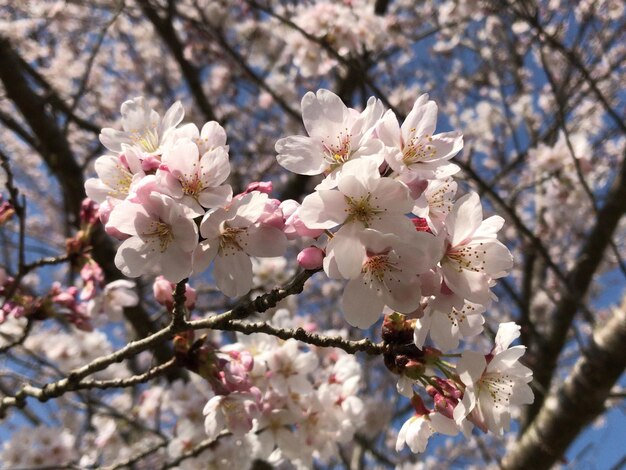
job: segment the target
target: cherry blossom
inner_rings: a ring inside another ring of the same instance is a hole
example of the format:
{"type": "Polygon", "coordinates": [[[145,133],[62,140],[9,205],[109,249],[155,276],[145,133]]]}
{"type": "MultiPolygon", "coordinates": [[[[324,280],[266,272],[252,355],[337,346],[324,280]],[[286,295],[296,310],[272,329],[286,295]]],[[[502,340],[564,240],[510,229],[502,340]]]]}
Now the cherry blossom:
{"type": "Polygon", "coordinates": [[[322,89],[315,93],[309,92],[302,98],[302,113],[304,125],[310,137],[292,136],[278,140],[276,144],[277,158],[280,165],[292,172],[305,175],[328,174],[324,188],[333,187],[343,165],[348,161],[361,158],[371,158],[379,165],[382,161],[382,143],[372,137],[373,126],[382,115],[382,104],[374,98],[370,99],[365,110],[360,113],[345,106],[339,97],[330,91],[322,89]]]}
{"type": "Polygon", "coordinates": [[[156,154],[160,153],[162,145],[170,133],[182,120],[184,116],[184,111],[181,103],[177,102],[172,105],[161,119],[160,115],[154,111],[143,97],[138,97],[122,103],[121,110],[123,132],[110,128],[104,128],[100,135],[100,140],[105,147],[114,152],[119,152],[123,151],[122,144],[133,145],[137,150],[150,154],[156,154]]]}
{"type": "Polygon", "coordinates": [[[448,288],[468,301],[482,305],[487,304],[490,300],[490,281],[506,275],[512,266],[512,256],[506,247],[496,239],[496,234],[505,222],[501,216],[493,216],[483,220],[481,203],[477,193],[470,193],[457,200],[452,210],[446,220],[446,229],[448,236],[446,243],[445,253],[441,261],[441,267],[444,281],[448,288]]]}
{"type": "Polygon", "coordinates": [[[282,231],[270,226],[256,223],[263,213],[268,198],[267,194],[254,191],[234,200],[225,208],[219,208],[205,215],[200,226],[200,234],[206,239],[201,242],[196,251],[194,263],[194,272],[203,271],[212,261],[215,265],[214,274],[217,286],[225,294],[231,297],[243,295],[251,289],[253,274],[250,256],[271,257],[282,255],[286,248],[286,238],[282,231]]]}
{"type": "Polygon", "coordinates": [[[173,282],[178,282],[191,274],[193,253],[198,243],[198,230],[195,224],[171,197],[153,192],[142,198],[142,204],[128,201],[121,202],[110,215],[108,225],[125,234],[130,235],[119,247],[114,262],[124,274],[130,277],[137,277],[148,272],[152,268],[158,265],[164,277],[173,282]]]}
{"type": "MultiPolygon", "coordinates": [[[[399,312],[410,313],[418,308],[422,300],[418,274],[428,269],[433,261],[428,256],[433,252],[429,248],[437,243],[431,234],[413,232],[411,239],[402,239],[392,234],[386,235],[371,229],[365,229],[358,238],[363,249],[362,259],[354,259],[355,266],[348,266],[349,271],[359,272],[357,277],[352,278],[345,287],[342,299],[342,307],[347,321],[352,325],[361,328],[369,328],[379,317],[385,305],[399,312]]],[[[327,257],[325,264],[331,276],[339,269],[339,264],[335,265],[336,257],[327,257]]]]}
{"type": "Polygon", "coordinates": [[[416,100],[411,111],[400,126],[394,113],[390,110],[385,113],[377,127],[377,136],[387,147],[386,161],[393,170],[399,174],[409,171],[422,173],[432,178],[436,169],[442,166],[451,167],[449,171],[455,171],[455,165],[447,162],[463,148],[463,136],[457,132],[442,133],[433,135],[436,125],[438,108],[435,102],[428,99],[428,94],[423,94],[416,100]]]}
{"type": "MultiPolygon", "coordinates": [[[[200,155],[199,146],[187,138],[179,140],[162,155],[162,163],[157,173],[157,178],[169,195],[178,200],[190,209],[193,216],[202,216],[205,212],[203,208],[221,207],[227,204],[232,196],[232,188],[228,185],[223,185],[230,172],[229,156],[221,145],[200,155]]],[[[205,141],[204,145],[208,145],[205,141]]]]}
{"type": "Polygon", "coordinates": [[[532,371],[518,361],[527,349],[523,346],[508,347],[519,335],[519,326],[511,322],[500,325],[495,341],[495,346],[488,356],[471,351],[463,351],[461,359],[457,365],[457,372],[462,382],[466,386],[462,400],[454,411],[454,419],[459,425],[466,417],[484,431],[488,430],[501,435],[504,430],[508,431],[512,406],[532,403],[534,396],[528,383],[532,378],[532,371]]]}

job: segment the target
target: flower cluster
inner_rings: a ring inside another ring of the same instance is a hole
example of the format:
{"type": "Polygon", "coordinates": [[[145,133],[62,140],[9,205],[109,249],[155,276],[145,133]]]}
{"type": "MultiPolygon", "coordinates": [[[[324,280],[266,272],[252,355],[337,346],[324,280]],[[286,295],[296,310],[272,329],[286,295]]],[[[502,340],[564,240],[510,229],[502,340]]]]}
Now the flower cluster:
{"type": "MultiPolygon", "coordinates": [[[[403,123],[377,99],[371,97],[363,111],[348,108],[334,93],[323,89],[302,97],[302,117],[308,136],[287,136],[276,142],[278,164],[297,174],[321,177],[315,189],[301,202],[271,199],[272,183],[252,183],[238,195],[226,183],[230,170],[226,133],[219,124],[210,121],[199,130],[193,123],[179,126],[184,112],[178,102],[162,118],[140,97],[122,104],[122,132],[104,128],[100,140],[112,153],[96,160],[97,177],[86,182],[87,194],[100,204],[100,216],[108,233],[122,241],[114,261],[124,274],[133,277],[158,271],[162,274],[153,285],[156,299],[171,310],[174,284],[213,265],[214,284],[229,297],[244,295],[264,280],[253,273],[263,265],[255,258],[273,259],[284,254],[289,240],[310,241],[297,257],[304,269],[323,269],[328,279],[345,283],[340,306],[349,324],[364,329],[373,325],[387,308],[395,312],[384,321],[385,365],[400,376],[398,390],[410,398],[416,413],[399,431],[398,450],[407,442],[413,451],[423,451],[430,434],[468,432],[472,425],[498,433],[508,425],[510,406],[531,402],[530,371],[517,362],[525,350],[520,346],[506,349],[519,334],[515,324],[501,324],[494,349],[487,355],[467,351],[454,355],[443,354],[482,331],[485,311],[495,297],[490,289],[512,268],[512,255],[496,237],[505,220],[495,215],[484,220],[479,195],[470,192],[455,200],[457,185],[453,178],[460,168],[450,161],[463,147],[463,136],[457,132],[436,133],[438,106],[425,95],[419,96],[403,123]],[[433,405],[428,409],[415,386],[422,385],[433,405]],[[455,367],[447,357],[461,357],[455,367]],[[436,348],[426,345],[428,336],[436,348]]],[[[254,444],[260,458],[279,462],[282,458],[307,464],[313,459],[336,455],[336,443],[350,439],[361,418],[362,402],[356,396],[360,369],[351,356],[334,354],[319,358],[313,351],[303,351],[293,339],[283,342],[268,336],[237,337],[238,341],[219,350],[190,333],[178,335],[173,342],[179,361],[208,381],[214,393],[204,408],[206,435],[218,441],[226,430],[242,447],[254,444]]],[[[180,426],[179,433],[184,442],[198,440],[192,426],[180,426]]],[[[188,288],[187,303],[193,309],[196,293],[188,288]]]]}

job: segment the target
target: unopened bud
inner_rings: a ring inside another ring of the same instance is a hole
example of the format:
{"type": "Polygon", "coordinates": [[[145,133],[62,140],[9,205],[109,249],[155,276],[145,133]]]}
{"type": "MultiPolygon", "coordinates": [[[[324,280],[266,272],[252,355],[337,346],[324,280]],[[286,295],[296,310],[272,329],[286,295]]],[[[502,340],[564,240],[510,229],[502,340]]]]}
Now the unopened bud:
{"type": "Polygon", "coordinates": [[[98,211],[99,207],[97,203],[89,198],[85,198],[81,204],[80,213],[80,217],[81,225],[89,226],[94,224],[97,222],[99,215],[98,211]]]}
{"type": "Polygon", "coordinates": [[[319,269],[322,267],[325,254],[323,250],[319,248],[314,246],[309,247],[305,248],[298,254],[297,259],[300,266],[307,270],[314,270],[319,269]]]}

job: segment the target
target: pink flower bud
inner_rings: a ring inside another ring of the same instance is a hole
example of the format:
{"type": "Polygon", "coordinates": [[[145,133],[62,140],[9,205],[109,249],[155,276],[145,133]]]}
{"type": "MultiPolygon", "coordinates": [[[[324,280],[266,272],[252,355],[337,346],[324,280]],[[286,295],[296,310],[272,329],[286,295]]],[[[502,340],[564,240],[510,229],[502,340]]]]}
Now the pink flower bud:
{"type": "MultiPolygon", "coordinates": [[[[174,304],[173,294],[176,285],[167,280],[162,276],[158,276],[153,283],[153,294],[157,302],[165,307],[169,310],[173,310],[174,304]]],[[[185,294],[185,307],[190,310],[194,309],[197,296],[197,291],[188,284],[187,283],[185,294]]]]}
{"type": "Polygon", "coordinates": [[[314,246],[311,246],[304,249],[298,254],[297,259],[299,265],[308,270],[313,270],[321,268],[323,264],[323,260],[325,256],[324,251],[319,248],[314,246]]]}
{"type": "Polygon", "coordinates": [[[82,224],[87,225],[93,225],[98,219],[98,204],[94,201],[86,197],[81,203],[80,214],[80,220],[82,224]]]}
{"type": "Polygon", "coordinates": [[[163,276],[158,276],[155,280],[153,284],[153,293],[156,301],[160,304],[164,306],[170,311],[173,307],[173,290],[172,283],[164,278],[163,276]]]}

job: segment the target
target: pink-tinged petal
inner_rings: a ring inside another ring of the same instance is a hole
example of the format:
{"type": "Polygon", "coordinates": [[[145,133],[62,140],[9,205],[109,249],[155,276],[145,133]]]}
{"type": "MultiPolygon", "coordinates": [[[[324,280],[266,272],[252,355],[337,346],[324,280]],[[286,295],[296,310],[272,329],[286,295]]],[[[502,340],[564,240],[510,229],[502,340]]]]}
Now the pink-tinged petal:
{"type": "Polygon", "coordinates": [[[100,142],[108,149],[114,152],[122,152],[122,144],[132,144],[132,140],[131,140],[126,132],[120,131],[110,128],[103,128],[99,136],[100,142]]]}
{"type": "Polygon", "coordinates": [[[420,105],[416,102],[410,113],[407,116],[401,127],[403,137],[406,143],[411,137],[416,136],[420,137],[428,135],[432,136],[434,132],[436,125],[438,109],[436,103],[433,101],[429,101],[424,104],[420,105]]]}
{"type": "Polygon", "coordinates": [[[198,231],[197,226],[194,221],[181,215],[172,220],[170,224],[171,229],[174,239],[172,243],[178,245],[184,252],[192,252],[195,248],[198,242],[198,231]]]}
{"type": "Polygon", "coordinates": [[[220,185],[226,180],[230,173],[230,165],[228,153],[226,151],[223,147],[217,147],[201,156],[199,174],[204,186],[215,187],[220,185]]]}
{"type": "Polygon", "coordinates": [[[184,209],[189,218],[193,218],[202,217],[206,212],[203,207],[199,204],[197,200],[190,196],[185,195],[178,201],[184,209]]]}
{"type": "Polygon", "coordinates": [[[390,178],[380,178],[376,183],[373,189],[374,196],[371,201],[373,205],[381,208],[385,208],[391,212],[403,214],[409,213],[413,206],[413,201],[410,196],[408,188],[404,184],[390,178]]]}
{"type": "Polygon", "coordinates": [[[487,368],[487,373],[494,372],[500,372],[504,373],[518,366],[526,370],[525,366],[518,364],[519,359],[523,356],[526,350],[526,346],[515,346],[498,353],[492,359],[487,368]]]}
{"type": "Polygon", "coordinates": [[[519,384],[513,388],[512,396],[510,398],[511,403],[518,405],[530,404],[534,402],[534,394],[530,386],[526,385],[519,384]]]}
{"type": "Polygon", "coordinates": [[[433,137],[429,144],[433,146],[435,150],[435,157],[430,161],[440,161],[449,159],[455,156],[463,147],[463,135],[459,132],[448,132],[438,134],[433,137]]]}
{"type": "Polygon", "coordinates": [[[501,229],[504,224],[505,220],[500,216],[494,215],[482,221],[481,225],[476,231],[473,236],[473,240],[481,241],[490,240],[496,238],[497,232],[501,229]]]}
{"type": "Polygon", "coordinates": [[[210,208],[225,207],[232,199],[232,189],[230,185],[224,185],[213,188],[210,188],[203,191],[198,195],[198,201],[204,208],[210,208]]]}
{"type": "Polygon", "coordinates": [[[430,332],[430,336],[435,346],[443,352],[446,352],[457,348],[459,343],[459,339],[458,324],[454,325],[446,313],[438,312],[434,312],[430,332]]]}
{"type": "Polygon", "coordinates": [[[230,297],[237,297],[246,294],[252,287],[253,272],[252,271],[252,264],[249,256],[243,252],[238,250],[229,250],[228,256],[216,256],[214,264],[214,278],[219,289],[226,295],[230,297]]]}
{"type": "MultiPolygon", "coordinates": [[[[90,178],[85,181],[85,189],[87,197],[95,201],[100,204],[105,201],[107,197],[114,197],[116,196],[115,192],[111,190],[111,188],[103,183],[101,179],[97,178],[90,178]]],[[[121,193],[120,196],[124,196],[121,193]]]]}
{"type": "Polygon", "coordinates": [[[110,155],[104,155],[97,158],[94,165],[95,170],[101,180],[110,187],[116,189],[130,182],[131,177],[129,173],[122,164],[119,157],[110,155]]]}
{"type": "Polygon", "coordinates": [[[131,235],[142,235],[148,228],[153,219],[142,205],[124,201],[114,207],[109,217],[107,227],[112,227],[123,233],[131,235]]]}
{"type": "Polygon", "coordinates": [[[381,178],[379,171],[379,164],[375,159],[369,158],[360,158],[351,160],[346,163],[342,166],[341,176],[338,180],[338,189],[347,196],[354,197],[361,197],[367,195],[367,192],[374,191],[381,178]]]}
{"type": "Polygon", "coordinates": [[[387,147],[391,147],[399,152],[401,143],[401,130],[396,116],[392,110],[388,110],[383,116],[379,122],[376,129],[377,136],[387,147]]]}
{"type": "Polygon", "coordinates": [[[186,138],[194,141],[200,136],[199,131],[196,125],[192,123],[187,123],[175,129],[173,136],[174,135],[175,140],[182,139],[186,138]]]}
{"type": "MultiPolygon", "coordinates": [[[[457,406],[454,408],[453,415],[454,420],[459,426],[463,426],[465,419],[472,411],[475,407],[476,403],[476,396],[472,386],[468,386],[465,390],[462,400],[458,402],[457,406]]],[[[458,365],[457,368],[458,371],[458,365]]]]}
{"type": "MultiPolygon", "coordinates": [[[[269,198],[267,194],[254,191],[247,194],[233,202],[233,206],[229,210],[232,218],[244,219],[249,223],[246,225],[256,222],[263,213],[266,205],[269,198]]],[[[242,224],[233,222],[233,226],[240,226],[242,224]]]]}
{"type": "Polygon", "coordinates": [[[327,253],[333,253],[339,271],[345,279],[352,279],[360,275],[366,253],[365,248],[359,239],[358,230],[353,226],[343,226],[328,244],[327,249],[327,253]]]}
{"type": "Polygon", "coordinates": [[[181,246],[174,242],[173,242],[163,254],[162,252],[160,263],[161,273],[169,282],[177,283],[191,274],[192,268],[192,252],[183,250],[181,246]]]}
{"type": "Polygon", "coordinates": [[[124,131],[130,132],[140,130],[150,124],[150,119],[151,109],[149,105],[143,97],[137,97],[123,102],[121,106],[121,113],[123,124],[124,131]]]}
{"type": "Polygon", "coordinates": [[[417,347],[421,349],[423,348],[425,342],[431,327],[432,317],[437,313],[426,312],[423,317],[416,319],[414,333],[414,342],[417,347]]]}
{"type": "Polygon", "coordinates": [[[184,196],[184,192],[181,184],[181,180],[175,176],[168,170],[163,169],[159,169],[156,173],[156,180],[162,192],[176,199],[180,199],[184,196]]]}
{"type": "Polygon", "coordinates": [[[285,253],[287,246],[287,239],[282,231],[274,227],[263,225],[256,225],[250,227],[237,238],[240,240],[240,245],[249,255],[261,257],[272,257],[281,256],[285,253]]]}
{"type": "Polygon", "coordinates": [[[194,251],[193,256],[193,273],[198,274],[206,270],[217,255],[219,247],[219,243],[218,240],[205,240],[199,244],[194,251]]]}
{"type": "Polygon", "coordinates": [[[371,218],[369,225],[369,228],[382,232],[392,233],[404,239],[411,238],[416,232],[415,227],[409,218],[401,214],[385,212],[380,212],[371,218]]]}
{"type": "Polygon", "coordinates": [[[323,261],[323,267],[324,271],[329,278],[334,279],[341,279],[343,278],[337,266],[337,263],[335,258],[334,253],[330,252],[325,257],[323,261]]]}
{"type": "Polygon", "coordinates": [[[394,279],[392,279],[387,283],[388,291],[383,290],[385,304],[395,311],[406,314],[414,312],[420,305],[421,295],[419,283],[416,278],[415,282],[409,284],[405,284],[394,279]]]}
{"type": "Polygon", "coordinates": [[[404,423],[399,432],[397,438],[395,447],[397,452],[400,452],[404,448],[406,441],[406,436],[408,428],[411,426],[412,422],[417,417],[412,417],[404,423]]]}
{"type": "Polygon", "coordinates": [[[199,153],[197,145],[189,139],[181,139],[176,142],[176,145],[172,146],[162,157],[162,161],[168,168],[170,172],[180,179],[185,181],[189,181],[195,178],[198,172],[199,164],[199,153]]]}
{"type": "Polygon", "coordinates": [[[520,331],[521,327],[514,322],[508,322],[504,323],[500,323],[498,329],[495,340],[495,345],[492,353],[497,354],[505,350],[509,347],[511,343],[521,335],[520,331]]]}
{"type": "Polygon", "coordinates": [[[224,129],[220,124],[215,121],[210,121],[205,124],[202,128],[200,135],[202,137],[204,145],[208,145],[210,147],[216,147],[220,146],[222,147],[226,145],[227,137],[226,133],[224,129]]]}
{"type": "Polygon", "coordinates": [[[464,351],[461,358],[457,364],[456,371],[464,385],[469,387],[476,383],[481,377],[487,365],[487,363],[484,355],[473,351],[464,351]]]}
{"type": "Polygon", "coordinates": [[[491,243],[483,245],[483,251],[487,251],[484,255],[484,270],[493,280],[507,275],[513,266],[513,257],[509,250],[500,242],[496,240],[492,240],[491,243]]]}
{"type": "Polygon", "coordinates": [[[309,92],[304,95],[301,102],[302,114],[302,118],[305,128],[310,136],[314,136],[322,138],[334,137],[334,133],[344,128],[346,119],[350,114],[348,109],[339,97],[333,93],[324,89],[319,89],[316,94],[309,92]]]}
{"type": "Polygon", "coordinates": [[[357,159],[365,159],[373,161],[378,169],[385,159],[385,146],[380,140],[370,137],[362,138],[362,142],[350,157],[350,161],[357,159]]]}
{"type": "Polygon", "coordinates": [[[349,281],[344,290],[342,301],[342,308],[344,312],[346,320],[349,324],[358,328],[366,329],[373,325],[381,316],[384,307],[384,303],[381,296],[374,290],[365,285],[362,277],[349,281]]]}
{"type": "Polygon", "coordinates": [[[160,127],[161,135],[167,130],[176,126],[181,122],[184,117],[184,109],[180,101],[176,101],[166,112],[162,120],[160,127]]]}
{"type": "Polygon", "coordinates": [[[445,282],[452,291],[468,301],[482,305],[488,303],[490,299],[490,293],[488,277],[481,273],[463,269],[459,269],[458,265],[449,261],[445,258],[442,267],[445,282]]]}
{"type": "MultiPolygon", "coordinates": [[[[337,182],[338,191],[347,197],[349,197],[358,200],[367,196],[369,192],[368,188],[363,183],[364,178],[360,178],[355,175],[343,173],[337,182]]],[[[344,169],[349,165],[346,162],[344,169]]],[[[358,164],[357,161],[354,162],[358,164]]]]}
{"type": "Polygon", "coordinates": [[[138,150],[131,146],[122,143],[122,153],[120,156],[120,160],[125,162],[125,164],[128,168],[132,174],[143,174],[142,165],[142,155],[138,150]]]}
{"type": "Polygon", "coordinates": [[[451,436],[455,436],[460,431],[456,424],[453,420],[444,416],[439,413],[433,413],[428,416],[435,431],[443,434],[451,436]]]}
{"type": "Polygon", "coordinates": [[[210,240],[217,239],[220,235],[220,225],[231,215],[224,208],[220,208],[206,213],[200,225],[200,233],[203,238],[210,240]]]}
{"type": "Polygon", "coordinates": [[[469,239],[482,223],[482,208],[478,194],[474,193],[470,193],[457,200],[452,210],[446,220],[447,230],[451,237],[451,242],[452,246],[456,246],[469,239]]]}
{"type": "Polygon", "coordinates": [[[314,229],[328,229],[333,228],[345,221],[347,214],[347,204],[344,196],[341,192],[334,190],[321,190],[306,196],[298,212],[299,219],[309,228],[314,229]]]}
{"type": "Polygon", "coordinates": [[[385,107],[381,100],[374,97],[370,97],[367,102],[366,107],[361,113],[357,122],[352,129],[353,135],[357,130],[367,138],[371,137],[373,131],[375,131],[375,127],[385,112],[385,107]]]}
{"type": "Polygon", "coordinates": [[[115,266],[125,275],[129,277],[137,277],[144,274],[160,260],[160,252],[153,252],[153,243],[147,243],[138,237],[131,237],[123,242],[118,249],[115,258],[115,266]]]}
{"type": "Polygon", "coordinates": [[[323,148],[320,141],[304,136],[290,136],[278,140],[275,145],[275,149],[278,154],[276,158],[279,164],[286,169],[296,174],[309,175],[315,175],[320,174],[328,167],[328,163],[324,160],[323,148]]]}

